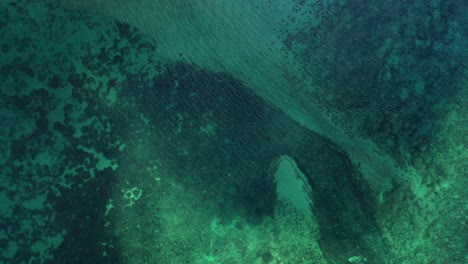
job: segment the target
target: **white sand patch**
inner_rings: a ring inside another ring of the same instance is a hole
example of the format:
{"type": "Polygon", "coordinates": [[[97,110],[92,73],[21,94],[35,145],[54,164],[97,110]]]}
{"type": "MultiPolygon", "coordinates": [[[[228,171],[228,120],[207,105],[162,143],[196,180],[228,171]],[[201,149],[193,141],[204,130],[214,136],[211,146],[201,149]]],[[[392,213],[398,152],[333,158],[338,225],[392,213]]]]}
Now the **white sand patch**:
{"type": "Polygon", "coordinates": [[[270,167],[270,171],[274,173],[274,177],[276,184],[276,189],[279,200],[284,202],[297,210],[297,211],[305,216],[312,217],[313,214],[311,208],[313,204],[311,197],[312,190],[304,174],[300,171],[295,162],[292,158],[286,155],[283,155],[273,161],[270,167]]]}

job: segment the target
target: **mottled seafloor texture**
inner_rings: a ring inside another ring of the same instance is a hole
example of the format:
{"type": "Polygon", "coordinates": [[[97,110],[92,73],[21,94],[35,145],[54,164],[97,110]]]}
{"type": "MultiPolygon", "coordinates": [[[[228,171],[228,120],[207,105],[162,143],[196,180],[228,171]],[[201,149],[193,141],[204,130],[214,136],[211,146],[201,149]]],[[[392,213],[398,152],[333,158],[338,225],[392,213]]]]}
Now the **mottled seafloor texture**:
{"type": "Polygon", "coordinates": [[[339,264],[343,263],[394,264],[460,264],[468,262],[467,240],[468,158],[468,5],[462,1],[352,1],[148,0],[110,1],[0,0],[0,251],[0,264],[34,263],[154,263],[339,264]],[[277,186],[273,164],[286,155],[306,178],[303,192],[288,195],[303,195],[311,200],[310,214],[302,214],[294,206],[281,198],[289,192],[277,186]]]}

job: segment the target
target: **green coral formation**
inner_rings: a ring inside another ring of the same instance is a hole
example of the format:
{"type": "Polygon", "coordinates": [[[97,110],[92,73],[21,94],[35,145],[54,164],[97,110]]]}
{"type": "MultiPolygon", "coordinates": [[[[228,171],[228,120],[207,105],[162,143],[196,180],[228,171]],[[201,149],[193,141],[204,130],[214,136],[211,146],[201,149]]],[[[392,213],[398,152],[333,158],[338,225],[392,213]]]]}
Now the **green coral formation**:
{"type": "Polygon", "coordinates": [[[330,110],[338,122],[350,128],[354,135],[371,139],[381,149],[390,154],[404,172],[401,179],[393,179],[392,188],[385,193],[386,199],[381,206],[376,206],[376,216],[385,237],[398,256],[397,263],[466,263],[466,245],[462,237],[466,235],[466,209],[462,204],[467,197],[467,192],[463,186],[467,186],[467,133],[465,120],[467,115],[467,92],[466,48],[468,43],[465,26],[467,5],[461,1],[381,1],[377,6],[350,1],[330,2],[320,0],[317,4],[307,3],[302,8],[315,12],[320,19],[319,23],[311,23],[301,30],[285,33],[285,43],[302,63],[317,84],[309,96],[330,110]]]}

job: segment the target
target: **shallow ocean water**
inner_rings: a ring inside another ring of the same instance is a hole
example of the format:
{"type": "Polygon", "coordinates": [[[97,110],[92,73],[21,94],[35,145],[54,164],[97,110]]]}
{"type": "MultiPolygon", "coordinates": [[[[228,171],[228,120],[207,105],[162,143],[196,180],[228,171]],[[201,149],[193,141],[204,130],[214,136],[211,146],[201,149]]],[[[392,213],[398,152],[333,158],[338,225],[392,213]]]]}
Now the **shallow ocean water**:
{"type": "Polygon", "coordinates": [[[364,2],[348,1],[219,1],[145,0],[123,1],[3,1],[0,5],[0,143],[0,263],[467,263],[466,214],[468,153],[467,6],[463,1],[364,2]]]}

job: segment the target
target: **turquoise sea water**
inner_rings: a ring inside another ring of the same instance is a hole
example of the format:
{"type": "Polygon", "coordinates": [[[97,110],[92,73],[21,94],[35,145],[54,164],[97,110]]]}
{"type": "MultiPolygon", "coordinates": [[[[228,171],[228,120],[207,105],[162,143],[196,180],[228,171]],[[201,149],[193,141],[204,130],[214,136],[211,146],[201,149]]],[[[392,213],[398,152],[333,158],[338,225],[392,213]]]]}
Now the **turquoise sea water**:
{"type": "Polygon", "coordinates": [[[350,1],[156,0],[18,1],[0,1],[0,250],[0,263],[244,263],[251,264],[340,263],[468,263],[467,237],[468,115],[467,51],[468,5],[461,1],[350,1]]]}

